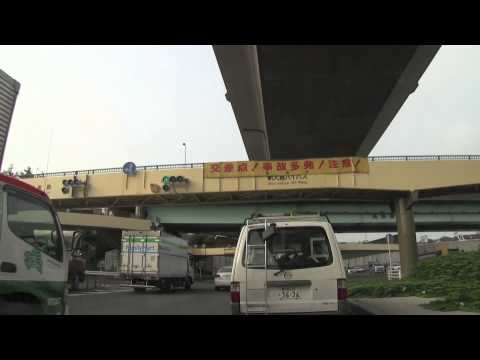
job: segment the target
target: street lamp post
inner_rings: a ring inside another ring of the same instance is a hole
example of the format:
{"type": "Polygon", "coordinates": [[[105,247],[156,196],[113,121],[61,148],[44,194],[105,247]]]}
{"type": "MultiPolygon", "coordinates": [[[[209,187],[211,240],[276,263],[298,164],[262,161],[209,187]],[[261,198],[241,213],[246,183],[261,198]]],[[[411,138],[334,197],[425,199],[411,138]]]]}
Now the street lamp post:
{"type": "MultiPolygon", "coordinates": [[[[207,264],[206,258],[207,254],[205,253],[207,253],[206,248],[206,244],[204,243],[203,242],[202,246],[204,249],[204,261],[205,269],[207,264]]],[[[202,279],[202,270],[200,276],[202,279]]]]}
{"type": "Polygon", "coordinates": [[[392,267],[391,251],[390,246],[390,234],[387,234],[386,237],[388,249],[389,261],[389,269],[387,271],[387,279],[389,276],[389,270],[391,273],[392,267]]]}
{"type": "Polygon", "coordinates": [[[186,144],[184,141],[182,144],[184,147],[184,164],[186,164],[186,144]]]}

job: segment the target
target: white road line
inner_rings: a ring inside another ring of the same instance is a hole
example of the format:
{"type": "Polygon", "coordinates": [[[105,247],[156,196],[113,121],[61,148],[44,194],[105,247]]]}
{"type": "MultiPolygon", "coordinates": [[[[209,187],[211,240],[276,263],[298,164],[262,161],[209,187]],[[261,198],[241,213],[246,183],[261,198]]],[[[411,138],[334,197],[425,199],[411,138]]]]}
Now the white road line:
{"type": "Polygon", "coordinates": [[[70,293],[66,296],[72,297],[76,296],[93,295],[109,294],[116,293],[132,292],[132,290],[130,289],[123,289],[119,290],[114,290],[108,291],[100,290],[96,291],[80,292],[70,293]]]}

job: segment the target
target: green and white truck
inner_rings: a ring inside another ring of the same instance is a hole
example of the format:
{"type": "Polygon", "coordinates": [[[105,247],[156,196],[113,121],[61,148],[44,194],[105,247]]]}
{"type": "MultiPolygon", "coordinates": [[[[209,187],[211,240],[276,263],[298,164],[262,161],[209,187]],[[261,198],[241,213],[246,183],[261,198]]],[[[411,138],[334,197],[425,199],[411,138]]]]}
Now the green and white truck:
{"type": "MultiPolygon", "coordinates": [[[[65,255],[62,229],[54,208],[44,192],[13,177],[0,174],[0,314],[65,314],[68,310],[65,302],[67,273],[67,259],[65,255]]],[[[0,167],[2,162],[10,126],[20,86],[21,84],[0,69],[0,167]]]]}
{"type": "Polygon", "coordinates": [[[174,288],[182,288],[189,290],[193,282],[193,269],[191,265],[189,249],[187,241],[183,239],[172,235],[160,230],[153,231],[123,231],[120,258],[120,276],[125,279],[130,280],[130,287],[134,288],[136,292],[144,292],[148,288],[159,288],[164,291],[168,291],[174,288]]]}
{"type": "Polygon", "coordinates": [[[64,242],[62,228],[55,210],[46,194],[40,190],[13,177],[0,174],[0,314],[67,314],[67,306],[65,300],[67,291],[68,257],[64,249],[64,242]]]}

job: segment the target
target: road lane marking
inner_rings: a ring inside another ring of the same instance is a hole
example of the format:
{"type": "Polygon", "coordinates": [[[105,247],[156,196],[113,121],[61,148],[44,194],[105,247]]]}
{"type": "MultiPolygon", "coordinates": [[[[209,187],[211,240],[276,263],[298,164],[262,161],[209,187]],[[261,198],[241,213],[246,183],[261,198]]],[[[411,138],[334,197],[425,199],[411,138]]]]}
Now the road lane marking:
{"type": "Polygon", "coordinates": [[[109,294],[116,293],[122,293],[131,292],[131,290],[129,289],[121,289],[119,290],[102,290],[94,291],[78,292],[70,293],[66,296],[72,297],[76,296],[93,295],[109,294]]]}

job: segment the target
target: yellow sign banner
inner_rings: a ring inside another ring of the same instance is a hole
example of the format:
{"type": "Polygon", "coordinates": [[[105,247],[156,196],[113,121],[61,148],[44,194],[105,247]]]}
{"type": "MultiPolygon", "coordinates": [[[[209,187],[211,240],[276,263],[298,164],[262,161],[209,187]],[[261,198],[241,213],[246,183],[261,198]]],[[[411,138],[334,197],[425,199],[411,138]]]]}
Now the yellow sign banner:
{"type": "Polygon", "coordinates": [[[341,157],[339,158],[307,159],[297,160],[259,161],[227,162],[215,163],[208,163],[204,164],[204,178],[222,178],[245,177],[265,177],[272,176],[328,174],[353,173],[369,173],[369,168],[368,159],[360,157],[341,157]]]}

